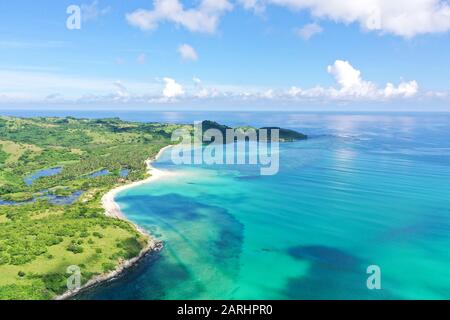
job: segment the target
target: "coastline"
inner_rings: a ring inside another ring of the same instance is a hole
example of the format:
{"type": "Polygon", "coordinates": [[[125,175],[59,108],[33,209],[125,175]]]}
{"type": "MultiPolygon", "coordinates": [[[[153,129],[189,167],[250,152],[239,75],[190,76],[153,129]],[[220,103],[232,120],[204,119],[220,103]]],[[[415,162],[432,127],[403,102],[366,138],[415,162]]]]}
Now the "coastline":
{"type": "Polygon", "coordinates": [[[150,253],[160,251],[163,247],[162,242],[156,240],[147,232],[137,225],[128,220],[123,213],[115,200],[116,195],[121,192],[128,189],[155,181],[169,175],[173,175],[173,173],[157,169],[153,167],[152,163],[157,160],[163,153],[163,152],[172,147],[172,145],[167,146],[162,148],[155,157],[146,160],[148,178],[125,185],[120,186],[113,189],[103,196],[101,200],[102,205],[105,210],[105,215],[112,218],[124,220],[133,224],[137,231],[147,239],[147,246],[141,250],[138,256],[128,260],[124,260],[120,262],[116,269],[108,273],[99,275],[94,277],[81,287],[64,293],[55,297],[54,300],[65,300],[73,297],[82,292],[97,286],[105,282],[111,281],[119,277],[127,270],[137,264],[150,253]]]}
{"type": "Polygon", "coordinates": [[[152,163],[158,159],[163,153],[163,152],[172,147],[172,144],[162,148],[154,158],[146,160],[147,172],[150,176],[148,178],[125,185],[120,186],[113,189],[103,196],[101,202],[107,216],[124,220],[128,220],[123,214],[119,206],[115,201],[115,198],[117,194],[125,190],[132,188],[163,178],[163,177],[172,175],[172,173],[170,172],[160,170],[153,167],[152,163]]]}

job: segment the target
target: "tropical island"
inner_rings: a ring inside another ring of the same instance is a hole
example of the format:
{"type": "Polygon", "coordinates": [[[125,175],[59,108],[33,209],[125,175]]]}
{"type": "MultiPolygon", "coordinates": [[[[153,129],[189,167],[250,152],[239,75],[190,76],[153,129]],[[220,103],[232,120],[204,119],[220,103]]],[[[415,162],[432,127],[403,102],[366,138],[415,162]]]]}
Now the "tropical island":
{"type": "MultiPolygon", "coordinates": [[[[114,202],[112,190],[148,179],[154,172],[149,170],[149,159],[155,158],[162,149],[172,144],[171,137],[173,132],[178,129],[194,130],[192,125],[128,122],[116,118],[106,119],[46,118],[26,118],[0,117],[0,275],[0,299],[45,299],[68,298],[72,293],[67,293],[67,267],[79,266],[82,286],[89,286],[114,277],[153,250],[159,249],[160,245],[150,236],[113,210],[105,210],[105,202],[114,202]]],[[[280,129],[280,141],[302,140],[308,138],[294,131],[280,129]]],[[[205,121],[202,125],[206,128],[230,128],[211,121],[205,121]]]]}

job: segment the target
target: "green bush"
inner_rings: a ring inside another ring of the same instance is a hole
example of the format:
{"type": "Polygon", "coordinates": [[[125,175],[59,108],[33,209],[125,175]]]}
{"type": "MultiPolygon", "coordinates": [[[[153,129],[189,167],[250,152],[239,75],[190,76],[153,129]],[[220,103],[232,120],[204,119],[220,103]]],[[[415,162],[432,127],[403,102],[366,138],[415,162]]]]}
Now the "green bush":
{"type": "Polygon", "coordinates": [[[115,266],[114,263],[107,262],[109,263],[103,263],[102,266],[103,272],[109,272],[115,270],[115,266]]]}
{"type": "Polygon", "coordinates": [[[101,239],[102,237],[103,239],[104,235],[98,232],[94,232],[93,235],[94,236],[101,239]]]}
{"type": "Polygon", "coordinates": [[[0,253],[0,265],[2,265],[9,264],[10,260],[10,258],[8,254],[4,253],[0,253]]]}
{"type": "Polygon", "coordinates": [[[89,232],[85,231],[84,231],[80,233],[80,237],[85,238],[89,237],[89,232]]]}
{"type": "Polygon", "coordinates": [[[72,243],[67,247],[67,251],[69,251],[75,254],[79,254],[84,252],[84,251],[83,247],[74,243],[72,243]]]}
{"type": "Polygon", "coordinates": [[[55,294],[59,294],[67,290],[67,275],[59,273],[55,273],[51,274],[47,274],[40,277],[42,280],[44,284],[46,289],[54,293],[55,294]]]}

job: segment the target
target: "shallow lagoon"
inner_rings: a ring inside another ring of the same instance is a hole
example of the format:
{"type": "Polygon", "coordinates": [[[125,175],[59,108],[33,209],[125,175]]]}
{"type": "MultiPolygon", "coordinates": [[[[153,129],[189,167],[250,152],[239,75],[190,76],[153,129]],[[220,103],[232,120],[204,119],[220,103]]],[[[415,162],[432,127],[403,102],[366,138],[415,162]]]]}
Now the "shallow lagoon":
{"type": "Polygon", "coordinates": [[[43,177],[47,177],[56,175],[60,173],[62,173],[61,172],[63,168],[61,167],[54,167],[56,168],[51,168],[40,170],[24,178],[24,183],[25,181],[26,185],[31,186],[34,182],[36,180],[43,177]]]}
{"type": "Polygon", "coordinates": [[[121,171],[120,169],[119,175],[121,178],[125,178],[128,177],[130,170],[128,169],[122,169],[121,171]]]}
{"type": "Polygon", "coordinates": [[[93,178],[109,175],[110,173],[110,171],[106,169],[102,169],[104,170],[100,170],[92,173],[88,175],[88,178],[93,178]]]}
{"type": "Polygon", "coordinates": [[[8,201],[4,201],[0,199],[0,206],[5,205],[22,205],[31,203],[35,202],[39,199],[46,199],[51,203],[57,205],[70,205],[74,203],[80,198],[83,193],[83,191],[76,191],[71,194],[72,195],[66,196],[58,196],[46,193],[40,196],[34,197],[32,200],[20,202],[8,201]]]}
{"type": "MultiPolygon", "coordinates": [[[[172,166],[166,153],[156,165],[162,169],[182,171],[183,175],[130,189],[120,194],[117,199],[127,216],[165,242],[164,250],[118,281],[94,290],[80,298],[101,299],[281,299],[441,299],[450,298],[450,164],[450,117],[446,115],[291,115],[278,124],[298,129],[312,136],[309,141],[283,144],[280,151],[281,172],[276,176],[261,177],[257,168],[245,166],[172,166]],[[366,268],[374,263],[382,269],[382,291],[371,291],[366,288],[366,268]]],[[[250,119],[256,124],[265,122],[262,114],[250,119]]]]}

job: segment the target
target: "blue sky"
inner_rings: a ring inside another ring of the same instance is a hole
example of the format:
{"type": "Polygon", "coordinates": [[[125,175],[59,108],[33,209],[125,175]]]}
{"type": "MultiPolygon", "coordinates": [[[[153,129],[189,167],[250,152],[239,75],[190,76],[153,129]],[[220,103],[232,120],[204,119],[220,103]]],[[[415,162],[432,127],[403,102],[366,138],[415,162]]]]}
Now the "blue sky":
{"type": "Polygon", "coordinates": [[[405,1],[365,0],[356,1],[344,0],[206,0],[192,1],[170,0],[96,0],[44,0],[32,0],[1,1],[0,8],[0,108],[58,107],[77,108],[195,109],[304,110],[447,110],[450,105],[450,9],[448,1],[430,0],[405,1]],[[70,15],[66,12],[70,4],[81,8],[81,29],[69,30],[65,24],[70,15]]]}

